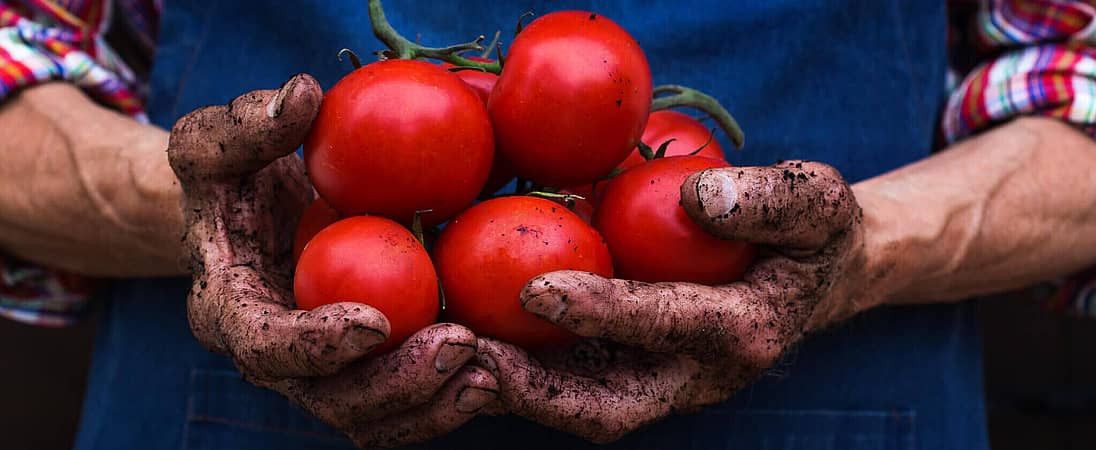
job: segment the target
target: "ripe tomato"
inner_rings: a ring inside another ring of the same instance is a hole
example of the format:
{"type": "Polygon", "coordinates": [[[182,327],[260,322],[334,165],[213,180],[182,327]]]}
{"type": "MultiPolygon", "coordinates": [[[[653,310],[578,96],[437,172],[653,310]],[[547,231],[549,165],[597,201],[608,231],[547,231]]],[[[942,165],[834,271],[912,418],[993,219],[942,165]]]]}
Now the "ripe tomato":
{"type": "MultiPolygon", "coordinates": [[[[461,70],[452,73],[463,80],[479,97],[486,107],[490,95],[498,79],[497,75],[476,70],[461,70]]],[[[514,171],[506,161],[496,152],[492,166],[486,182],[481,192],[481,196],[491,196],[515,177],[514,171]]],[[[482,62],[492,62],[492,60],[479,57],[469,57],[470,60],[482,62]]],[[[442,67],[448,69],[456,66],[449,63],[443,63],[442,67]]]]}
{"type": "MultiPolygon", "coordinates": [[[[641,140],[655,151],[665,142],[671,139],[675,139],[668,147],[664,156],[677,156],[688,155],[704,146],[696,155],[715,159],[724,160],[725,156],[719,143],[711,134],[711,130],[707,128],[699,121],[685,114],[669,110],[664,110],[651,113],[641,140]]],[[[595,205],[599,200],[604,183],[598,183],[599,192],[595,193],[594,184],[588,184],[567,188],[590,199],[595,205]]],[[[645,163],[646,161],[637,148],[622,162],[618,165],[616,169],[625,169],[645,163]]]]}
{"type": "Polygon", "coordinates": [[[375,214],[409,224],[416,210],[433,209],[422,220],[427,226],[441,223],[471,204],[482,189],[493,161],[494,143],[491,125],[483,103],[467,85],[437,65],[415,60],[388,60],[367,65],[348,74],[326,93],[305,148],[305,161],[311,180],[321,196],[344,215],[375,214]]]}
{"type": "Polygon", "coordinates": [[[319,231],[342,218],[340,214],[321,198],[317,197],[304,212],[297,226],[294,239],[293,250],[293,255],[294,261],[298,261],[302,251],[306,245],[319,231]]]}
{"type": "MultiPolygon", "coordinates": [[[[683,113],[670,110],[651,112],[641,140],[656,151],[663,143],[671,139],[677,139],[668,146],[664,156],[678,156],[687,155],[708,144],[695,155],[721,160],[725,160],[725,155],[718,141],[712,135],[712,131],[699,121],[683,113]],[[708,143],[710,137],[712,142],[708,143]]],[[[626,169],[647,162],[636,148],[618,167],[626,169]]]]}
{"type": "Polygon", "coordinates": [[[706,232],[690,219],[680,204],[680,186],[689,175],[702,170],[729,166],[725,161],[696,156],[677,156],[657,159],[627,170],[605,184],[605,188],[594,215],[594,224],[605,237],[613,257],[617,276],[646,282],[681,281],[716,285],[731,282],[740,278],[757,253],[756,247],[745,242],[723,240],[706,232]]]}
{"type": "Polygon", "coordinates": [[[294,292],[298,307],[307,310],[326,304],[344,301],[361,302],[377,309],[388,319],[391,331],[388,340],[370,353],[377,354],[394,348],[418,330],[435,322],[439,306],[437,275],[427,252],[408,230],[396,222],[376,216],[358,216],[341,220],[325,228],[315,235],[302,252],[296,268],[294,283],[294,292]]]}
{"type": "Polygon", "coordinates": [[[516,38],[510,48],[505,67],[491,96],[488,107],[495,130],[498,150],[520,176],[542,185],[561,187],[596,181],[606,175],[634,149],[644,129],[652,100],[651,74],[647,60],[638,43],[622,28],[607,18],[590,12],[563,11],[545,15],[530,23],[516,38]]]}
{"type": "Polygon", "coordinates": [[[592,224],[592,220],[594,211],[594,203],[587,197],[578,192],[567,189],[562,189],[558,193],[577,195],[583,198],[571,198],[572,203],[569,207],[565,198],[549,198],[549,200],[568,208],[582,219],[585,223],[592,224]]]}
{"type": "Polygon", "coordinates": [[[493,199],[472,207],[450,222],[440,236],[434,251],[436,266],[445,292],[447,316],[454,321],[466,325],[476,333],[497,338],[533,350],[568,345],[578,339],[573,334],[523,310],[520,304],[520,292],[531,279],[546,272],[569,269],[592,272],[608,277],[613,275],[612,263],[608,249],[597,231],[565,207],[544,199],[524,196],[512,196],[493,199]]]}
{"type": "MultiPolygon", "coordinates": [[[[450,71],[467,84],[477,95],[485,106],[494,87],[499,77],[492,73],[469,69],[469,70],[450,71]]],[[[470,57],[466,59],[474,61],[491,63],[493,60],[479,57],[470,57]]],[[[442,63],[441,66],[447,70],[456,66],[450,63],[442,63]]]]}

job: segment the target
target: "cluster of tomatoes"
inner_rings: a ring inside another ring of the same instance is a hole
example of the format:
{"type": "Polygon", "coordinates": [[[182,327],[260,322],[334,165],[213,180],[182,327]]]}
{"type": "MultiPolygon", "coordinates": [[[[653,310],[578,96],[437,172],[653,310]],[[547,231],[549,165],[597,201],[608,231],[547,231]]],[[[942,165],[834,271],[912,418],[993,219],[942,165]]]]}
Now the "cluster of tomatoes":
{"type": "Polygon", "coordinates": [[[563,11],[542,16],[523,29],[511,45],[499,75],[410,59],[388,59],[355,69],[327,92],[305,148],[306,167],[319,197],[306,211],[297,230],[294,290],[299,308],[309,309],[332,302],[355,301],[376,307],[390,320],[391,336],[376,352],[388,350],[421,328],[441,319],[466,325],[475,332],[536,350],[569,344],[575,336],[524,311],[518,298],[524,285],[539,274],[559,270],[576,270],[643,281],[687,281],[714,285],[739,279],[757,251],[748,244],[714,238],[691,221],[680,205],[680,185],[692,172],[726,166],[722,149],[704,125],[687,115],[671,111],[652,112],[651,72],[641,47],[625,30],[607,18],[591,12],[563,11]],[[519,181],[514,194],[494,195],[516,177],[519,181]],[[645,142],[661,146],[656,159],[645,142]]]}

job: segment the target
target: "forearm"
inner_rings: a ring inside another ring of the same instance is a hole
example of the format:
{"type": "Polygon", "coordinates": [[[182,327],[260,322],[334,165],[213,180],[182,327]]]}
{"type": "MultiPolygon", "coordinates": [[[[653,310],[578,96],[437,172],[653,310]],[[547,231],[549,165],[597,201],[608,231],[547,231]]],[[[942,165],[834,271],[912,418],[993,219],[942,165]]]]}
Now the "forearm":
{"type": "Polygon", "coordinates": [[[1096,143],[1076,130],[1052,119],[1020,119],[957,145],[923,161],[855,185],[853,190],[864,209],[868,265],[875,267],[877,288],[889,291],[888,302],[901,303],[960,300],[975,295],[998,292],[1066,275],[1096,263],[1096,143]]]}
{"type": "Polygon", "coordinates": [[[155,127],[141,124],[95,104],[76,88],[65,84],[53,83],[30,88],[0,106],[0,151],[4,162],[0,167],[0,250],[25,259],[90,275],[111,276],[155,276],[181,273],[179,262],[182,221],[179,187],[166,158],[167,133],[155,127]]]}

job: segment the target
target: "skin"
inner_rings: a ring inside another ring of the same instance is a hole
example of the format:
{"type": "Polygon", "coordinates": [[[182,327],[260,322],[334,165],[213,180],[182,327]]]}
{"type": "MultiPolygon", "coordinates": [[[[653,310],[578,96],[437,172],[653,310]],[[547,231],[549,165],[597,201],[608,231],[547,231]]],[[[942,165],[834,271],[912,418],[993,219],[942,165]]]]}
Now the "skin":
{"type": "Polygon", "coordinates": [[[1023,286],[1076,271],[1096,262],[1096,144],[1072,128],[1048,119],[1020,119],[900,170],[849,187],[832,166],[795,160],[768,167],[712,169],[691,175],[681,186],[681,202],[692,219],[716,236],[761,244],[762,256],[740,282],[713,287],[682,283],[647,284],[577,272],[554,272],[534,279],[522,291],[524,309],[590,339],[572,353],[533,356],[508,344],[481,338],[478,362],[496,375],[501,387],[500,408],[596,442],[610,442],[663,417],[723,401],[775,363],[783,353],[808,334],[877,305],[951,301],[1023,286]]]}
{"type": "Polygon", "coordinates": [[[0,154],[4,154],[0,172],[0,251],[31,261],[94,276],[159,276],[183,274],[186,266],[179,237],[184,230],[180,188],[163,151],[167,146],[168,132],[139,122],[95,104],[74,86],[62,83],[48,83],[24,90],[0,104],[0,154]]]}
{"type": "Polygon", "coordinates": [[[497,383],[487,370],[466,365],[476,352],[476,337],[465,328],[442,323],[419,331],[390,354],[368,359],[362,357],[387,338],[389,324],[379,312],[363,305],[340,302],[307,312],[293,309],[289,238],[312,192],[304,176],[302,163],[293,153],[309,130],[322,94],[314,79],[299,75],[278,91],[257,91],[243,95],[230,104],[205,108],[180,119],[171,134],[96,105],[75,87],[55,82],[26,89],[0,107],[0,147],[6,149],[0,186],[0,249],[7,253],[89,275],[130,277],[193,274],[195,283],[187,304],[193,334],[212,351],[231,356],[247,381],[276,390],[345,433],[362,448],[391,447],[423,441],[456,428],[497,397],[497,383]]]}
{"type": "Polygon", "coordinates": [[[213,351],[231,356],[248,381],[279,391],[315,415],[348,434],[360,448],[389,447],[424,441],[461,425],[497,396],[497,382],[486,370],[464,365],[476,352],[475,336],[464,327],[440,323],[419,331],[391,353],[367,359],[361,357],[386,339],[391,327],[379,311],[356,303],[333,303],[308,311],[293,310],[290,280],[291,236],[298,217],[311,200],[312,191],[295,150],[302,142],[319,107],[323,93],[314,78],[298,74],[279,90],[255,91],[234,99],[229,105],[209,107],[192,112],[175,123],[167,153],[183,189],[187,247],[195,280],[188,301],[188,312],[194,336],[213,351]]]}
{"type": "Polygon", "coordinates": [[[713,234],[762,244],[763,258],[740,283],[717,287],[672,283],[652,285],[569,272],[550,273],[531,282],[523,293],[524,308],[589,338],[571,353],[531,356],[504,343],[479,338],[475,368],[462,367],[472,356],[475,337],[459,326],[439,325],[422,331],[392,355],[363,361],[360,357],[384,338],[388,325],[373,309],[342,303],[308,313],[293,311],[287,284],[289,243],[271,241],[271,235],[285,235],[310,197],[292,150],[302,140],[320,95],[312,80],[304,76],[289,83],[283,96],[269,90],[247,94],[232,104],[199,110],[176,126],[170,153],[182,184],[173,177],[166,153],[168,134],[95,105],[73,87],[51,83],[25,90],[0,106],[0,144],[6,150],[0,186],[0,248],[32,260],[97,275],[130,276],[180,273],[189,265],[195,272],[195,287],[188,303],[195,336],[213,350],[232,355],[248,380],[276,389],[352,436],[362,447],[387,446],[425,440],[448,431],[480,411],[511,412],[599,442],[608,442],[658,419],[721,401],[765,370],[807,334],[878,305],[953,301],[1058,277],[1096,263],[1096,143],[1057,120],[1018,119],[915,164],[849,187],[834,170],[812,162],[769,168],[733,168],[696,174],[682,185],[683,203],[691,217],[713,234]]]}

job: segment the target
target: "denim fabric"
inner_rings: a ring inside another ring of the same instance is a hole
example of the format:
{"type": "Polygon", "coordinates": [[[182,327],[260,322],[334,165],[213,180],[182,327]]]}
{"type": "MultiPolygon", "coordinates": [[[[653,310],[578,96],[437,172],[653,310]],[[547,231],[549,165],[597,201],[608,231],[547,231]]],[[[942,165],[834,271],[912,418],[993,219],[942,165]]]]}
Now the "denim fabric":
{"type": "MultiPolygon", "coordinates": [[[[541,12],[567,8],[593,9],[623,25],[642,43],[650,60],[656,84],[672,82],[697,87],[723,100],[748,133],[746,150],[728,155],[735,165],[764,165],[779,159],[804,158],[832,163],[854,182],[928,156],[944,91],[945,57],[945,2],[877,0],[729,2],[724,0],[532,1],[491,2],[388,0],[385,8],[397,29],[428,44],[448,44],[512,29],[514,19],[525,10],[541,12]]],[[[658,423],[606,448],[695,449],[986,449],[980,346],[971,305],[880,308],[805,340],[778,367],[724,404],[658,423]]],[[[245,384],[227,359],[208,353],[190,336],[185,311],[186,280],[143,280],[117,283],[99,333],[77,449],[352,449],[347,440],[273,393],[245,384]]],[[[264,2],[256,0],[209,2],[179,0],[166,2],[148,112],[153,121],[168,128],[180,115],[207,104],[222,103],[250,89],[276,87],[294,73],[309,72],[328,88],[351,68],[334,57],[339,48],[352,47],[364,56],[380,47],[371,34],[362,0],[264,2]]],[[[456,433],[421,448],[594,448],[573,438],[516,418],[480,418],[456,433]]]]}

